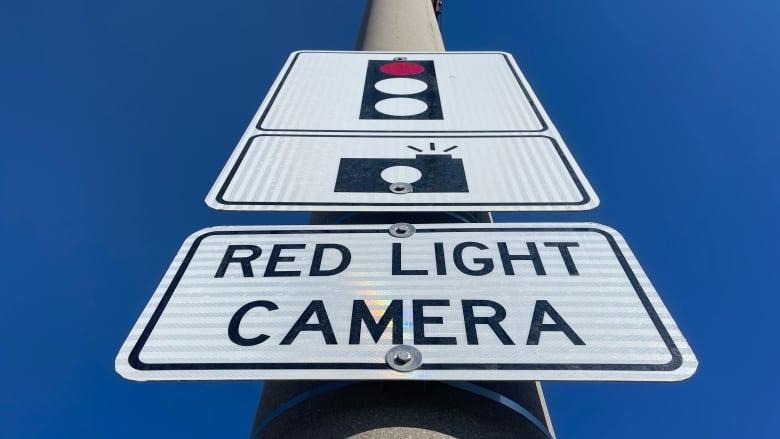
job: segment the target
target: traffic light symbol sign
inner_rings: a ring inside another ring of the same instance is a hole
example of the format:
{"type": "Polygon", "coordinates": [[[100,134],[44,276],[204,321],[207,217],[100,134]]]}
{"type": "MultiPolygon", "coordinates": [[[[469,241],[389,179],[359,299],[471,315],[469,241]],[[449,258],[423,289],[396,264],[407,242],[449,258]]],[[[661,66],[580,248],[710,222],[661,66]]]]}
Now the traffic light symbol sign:
{"type": "Polygon", "coordinates": [[[443,116],[434,64],[433,60],[423,61],[408,61],[402,58],[397,58],[393,61],[369,60],[367,70],[360,115],[360,119],[400,119],[423,120],[442,120],[443,116]]]}

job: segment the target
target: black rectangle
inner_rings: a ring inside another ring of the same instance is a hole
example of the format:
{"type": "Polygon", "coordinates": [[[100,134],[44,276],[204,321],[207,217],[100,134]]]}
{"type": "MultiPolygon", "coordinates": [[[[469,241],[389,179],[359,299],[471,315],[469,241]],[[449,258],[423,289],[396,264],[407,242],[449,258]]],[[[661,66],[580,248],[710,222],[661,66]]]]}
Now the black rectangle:
{"type": "Polygon", "coordinates": [[[442,120],[443,116],[436,75],[434,61],[429,60],[423,61],[408,61],[404,58],[391,60],[372,60],[368,61],[360,114],[360,119],[442,120]],[[415,114],[389,114],[382,111],[381,102],[389,103],[394,100],[413,100],[425,106],[424,110],[415,114]],[[424,89],[418,92],[409,94],[393,94],[381,90],[380,81],[405,80],[414,81],[424,85],[424,89]]]}
{"type": "Polygon", "coordinates": [[[468,192],[468,186],[462,159],[454,159],[450,154],[418,154],[414,159],[402,158],[341,158],[335,186],[335,192],[387,193],[389,183],[407,183],[414,192],[425,193],[459,193],[468,192]],[[387,182],[381,176],[381,172],[386,169],[399,166],[410,167],[421,171],[423,177],[413,182],[387,182]]]}

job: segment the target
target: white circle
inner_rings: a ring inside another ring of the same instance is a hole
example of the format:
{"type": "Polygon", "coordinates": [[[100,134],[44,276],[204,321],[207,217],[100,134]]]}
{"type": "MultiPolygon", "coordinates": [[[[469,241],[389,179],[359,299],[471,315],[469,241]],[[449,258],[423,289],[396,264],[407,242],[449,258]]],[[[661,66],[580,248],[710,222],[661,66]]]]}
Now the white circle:
{"type": "Polygon", "coordinates": [[[427,110],[428,106],[426,103],[419,99],[407,98],[389,98],[376,102],[375,109],[381,113],[393,116],[412,116],[422,113],[427,110]]]}
{"type": "Polygon", "coordinates": [[[419,180],[422,176],[422,172],[413,167],[407,166],[391,166],[383,170],[380,175],[383,180],[389,183],[413,183],[419,180]]]}
{"type": "Polygon", "coordinates": [[[385,93],[397,95],[407,95],[421,92],[427,89],[428,85],[423,81],[417,79],[407,78],[391,78],[379,81],[375,84],[375,88],[380,91],[385,93]]]}

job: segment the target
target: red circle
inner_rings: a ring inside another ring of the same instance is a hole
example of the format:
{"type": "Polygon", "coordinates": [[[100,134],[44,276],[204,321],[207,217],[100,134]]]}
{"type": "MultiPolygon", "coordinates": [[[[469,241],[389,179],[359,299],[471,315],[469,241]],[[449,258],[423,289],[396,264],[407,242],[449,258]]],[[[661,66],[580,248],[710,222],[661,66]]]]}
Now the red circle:
{"type": "Polygon", "coordinates": [[[380,66],[380,70],[384,73],[389,75],[400,76],[408,76],[417,75],[421,73],[425,70],[422,65],[411,62],[392,62],[380,66]]]}

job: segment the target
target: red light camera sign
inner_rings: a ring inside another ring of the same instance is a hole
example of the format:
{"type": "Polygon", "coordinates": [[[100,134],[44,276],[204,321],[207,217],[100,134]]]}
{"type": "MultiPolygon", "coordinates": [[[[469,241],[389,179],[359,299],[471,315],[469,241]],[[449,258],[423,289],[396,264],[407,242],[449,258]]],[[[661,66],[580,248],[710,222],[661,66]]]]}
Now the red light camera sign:
{"type": "Polygon", "coordinates": [[[228,210],[416,211],[578,211],[596,208],[599,200],[510,55],[494,52],[398,53],[373,52],[293,52],[205,201],[213,208],[228,210]]]}

